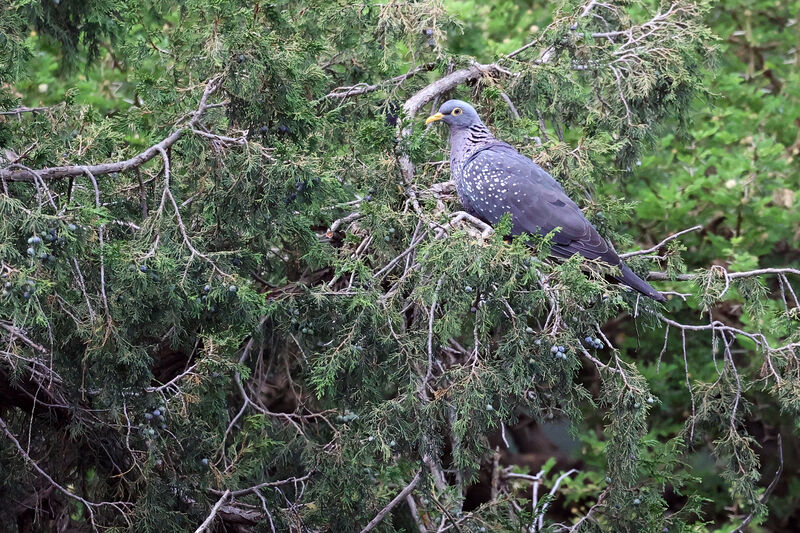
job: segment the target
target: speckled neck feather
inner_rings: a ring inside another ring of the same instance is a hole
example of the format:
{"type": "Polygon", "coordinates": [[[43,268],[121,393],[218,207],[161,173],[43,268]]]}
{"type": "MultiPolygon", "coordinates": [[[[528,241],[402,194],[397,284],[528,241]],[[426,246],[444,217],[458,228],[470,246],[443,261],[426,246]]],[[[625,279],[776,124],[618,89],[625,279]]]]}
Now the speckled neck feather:
{"type": "Polygon", "coordinates": [[[467,159],[476,152],[497,140],[495,138],[489,130],[482,122],[479,121],[466,128],[450,128],[450,139],[451,149],[450,156],[451,174],[458,188],[464,164],[467,159]]]}

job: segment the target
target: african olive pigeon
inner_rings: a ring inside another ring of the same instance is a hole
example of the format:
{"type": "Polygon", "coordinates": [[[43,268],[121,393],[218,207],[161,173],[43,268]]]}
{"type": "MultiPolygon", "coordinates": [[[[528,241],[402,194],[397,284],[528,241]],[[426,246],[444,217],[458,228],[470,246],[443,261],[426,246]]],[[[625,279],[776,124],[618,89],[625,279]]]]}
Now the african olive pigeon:
{"type": "Polygon", "coordinates": [[[600,260],[620,269],[620,275],[614,277],[618,281],[659,302],[666,301],[665,297],[640,278],[625,265],[611,246],[588,221],[579,207],[568,197],[559,183],[536,163],[521,154],[510,145],[496,139],[483,123],[472,106],[460,100],[449,100],[442,105],[437,113],[427,119],[426,124],[442,120],[450,127],[450,160],[451,172],[459,198],[467,212],[492,225],[496,224],[504,214],[511,213],[512,235],[523,233],[545,235],[557,228],[551,250],[554,255],[566,258],[578,253],[591,260],[600,260]]]}

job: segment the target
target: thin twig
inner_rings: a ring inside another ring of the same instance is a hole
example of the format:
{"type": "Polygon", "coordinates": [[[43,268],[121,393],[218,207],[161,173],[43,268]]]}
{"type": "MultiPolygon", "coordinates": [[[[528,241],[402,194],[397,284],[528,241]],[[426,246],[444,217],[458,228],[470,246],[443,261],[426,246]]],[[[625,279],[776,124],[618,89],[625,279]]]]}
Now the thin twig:
{"type": "MultiPolygon", "coordinates": [[[[784,467],[784,457],[782,443],[782,437],[780,433],[777,436],[777,440],[779,455],[779,464],[774,477],[772,481],[763,494],[760,499],[761,504],[765,504],[776,486],[784,467]]],[[[756,511],[755,508],[747,517],[738,528],[734,530],[734,533],[741,533],[752,520],[755,517],[756,511]]]]}
{"type": "Polygon", "coordinates": [[[35,107],[19,106],[21,107],[8,110],[0,111],[0,116],[19,116],[25,113],[36,113],[46,111],[56,106],[43,106],[35,107]]]}
{"type": "Polygon", "coordinates": [[[696,226],[680,231],[664,239],[656,245],[645,250],[639,250],[618,255],[622,260],[630,257],[649,254],[656,251],[668,242],[673,240],[687,233],[704,229],[702,225],[696,225],[696,226]]]}
{"type": "Polygon", "coordinates": [[[324,99],[344,99],[350,97],[369,93],[390,85],[398,85],[417,74],[423,72],[429,71],[433,69],[436,64],[428,63],[412,69],[405,74],[394,77],[377,83],[372,85],[363,83],[347,87],[340,87],[325,95],[324,99]]]}
{"type": "Polygon", "coordinates": [[[309,479],[315,471],[311,471],[304,476],[300,477],[291,477],[286,479],[268,482],[264,482],[244,489],[234,490],[226,490],[225,492],[214,489],[207,489],[210,494],[221,495],[227,492],[232,497],[242,496],[253,491],[268,487],[277,487],[291,483],[294,484],[301,483],[309,479]]]}
{"type": "MultiPolygon", "coordinates": [[[[15,446],[24,459],[43,477],[54,487],[68,497],[75,500],[84,505],[89,514],[90,525],[94,531],[99,531],[95,522],[94,511],[95,507],[109,506],[114,508],[121,512],[126,521],[129,521],[123,510],[125,507],[133,505],[129,502],[91,502],[72,492],[58,483],[44,470],[33,460],[10,430],[4,420],[0,417],[0,427],[8,438],[15,446]]],[[[131,527],[133,526],[128,522],[131,527]]]]}

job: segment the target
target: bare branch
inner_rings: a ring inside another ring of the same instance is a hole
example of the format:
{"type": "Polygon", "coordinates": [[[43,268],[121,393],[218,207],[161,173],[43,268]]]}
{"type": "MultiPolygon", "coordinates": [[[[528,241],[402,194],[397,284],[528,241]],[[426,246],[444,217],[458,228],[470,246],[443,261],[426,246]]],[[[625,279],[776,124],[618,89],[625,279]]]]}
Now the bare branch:
{"type": "Polygon", "coordinates": [[[432,100],[437,96],[451,90],[464,83],[478,79],[484,76],[501,75],[509,75],[509,71],[496,64],[487,64],[473,63],[470,67],[457,70],[433,82],[416,93],[404,103],[403,108],[407,118],[411,119],[416,115],[423,106],[432,100]]]}
{"type": "Polygon", "coordinates": [[[180,213],[180,209],[170,189],[170,164],[168,155],[164,148],[159,146],[158,149],[164,161],[164,172],[165,176],[164,195],[169,199],[174,211],[178,225],[181,234],[185,245],[189,248],[191,255],[186,267],[182,281],[184,284],[189,266],[194,256],[200,257],[204,260],[217,272],[224,278],[233,278],[233,276],[220,269],[214,261],[207,255],[196,249],[189,238],[188,231],[184,223],[180,213]]]}
{"type": "Polygon", "coordinates": [[[668,242],[669,242],[687,233],[704,229],[702,225],[699,225],[680,231],[664,239],[656,245],[648,249],[635,251],[618,255],[622,260],[630,257],[649,254],[656,251],[668,242]]]}
{"type": "Polygon", "coordinates": [[[390,85],[398,85],[419,73],[430,71],[436,66],[432,63],[428,63],[412,69],[405,74],[394,77],[377,83],[372,85],[363,83],[347,87],[338,87],[323,97],[329,99],[344,99],[353,96],[365,94],[375,91],[390,85]]]}
{"type": "Polygon", "coordinates": [[[57,106],[45,106],[33,107],[21,106],[21,107],[12,109],[10,110],[0,111],[0,116],[17,116],[19,119],[21,115],[25,113],[34,113],[43,112],[51,109],[57,106]]]}
{"type": "Polygon", "coordinates": [[[410,483],[393,499],[361,530],[361,533],[366,533],[374,529],[394,507],[407,497],[414,489],[419,482],[423,471],[419,470],[410,483]]]}
{"type": "Polygon", "coordinates": [[[0,321],[0,327],[1,327],[10,333],[12,337],[18,338],[31,348],[41,353],[47,353],[47,350],[42,346],[30,339],[21,329],[16,327],[12,323],[4,321],[0,321]]]}
{"type": "Polygon", "coordinates": [[[514,104],[506,92],[501,91],[500,95],[508,107],[511,114],[514,119],[518,120],[520,119],[520,115],[514,104]]]}
{"type": "MultiPolygon", "coordinates": [[[[560,475],[556,480],[549,494],[552,499],[557,491],[562,481],[571,475],[579,471],[575,469],[570,469],[570,470],[560,475]]],[[[549,506],[549,502],[545,502],[541,510],[538,514],[538,530],[542,531],[543,527],[544,516],[549,506]]]]}
{"type": "Polygon", "coordinates": [[[231,492],[230,490],[226,490],[212,508],[211,512],[201,525],[195,530],[195,533],[203,533],[209,527],[219,511],[221,506],[225,503],[230,496],[231,492]]]}
{"type": "MultiPolygon", "coordinates": [[[[752,277],[769,274],[782,275],[791,274],[800,276],[800,269],[786,267],[782,268],[771,268],[757,269],[749,271],[737,272],[728,272],[723,269],[720,270],[726,278],[730,280],[752,277]]],[[[667,280],[686,281],[691,281],[703,275],[694,273],[680,274],[672,276],[663,272],[650,272],[647,279],[659,281],[667,280]]]]}
{"type": "Polygon", "coordinates": [[[408,494],[406,497],[406,501],[409,507],[412,516],[415,522],[420,533],[427,533],[427,529],[420,515],[415,501],[412,495],[408,494]]]}
{"type": "Polygon", "coordinates": [[[443,282],[443,278],[439,278],[434,293],[433,298],[429,312],[428,331],[427,350],[428,360],[426,373],[420,390],[421,394],[427,397],[427,394],[425,390],[432,376],[433,366],[433,328],[436,308],[439,291],[443,282]]]}
{"type": "Polygon", "coordinates": [[[38,170],[35,174],[29,170],[11,170],[7,168],[0,169],[0,178],[7,181],[28,182],[34,181],[36,176],[43,180],[67,177],[75,177],[83,175],[89,172],[95,176],[124,171],[137,168],[146,163],[177,142],[187,131],[191,131],[198,122],[207,109],[212,107],[208,102],[208,97],[220,87],[221,75],[209,79],[197,109],[190,115],[190,119],[187,125],[176,130],[161,141],[135,156],[126,160],[95,165],[80,165],[53,167],[38,170]]]}
{"type": "MultiPolygon", "coordinates": [[[[104,238],[105,228],[105,224],[100,224],[98,231],[99,246],[100,266],[100,275],[101,293],[103,300],[103,304],[107,322],[110,328],[112,321],[106,292],[105,281],[105,261],[104,252],[105,242],[104,238]]],[[[95,195],[95,204],[97,208],[101,207],[100,193],[96,178],[87,167],[84,167],[85,174],[89,177],[94,189],[95,195]]]]}
{"type": "Polygon", "coordinates": [[[222,495],[227,492],[232,497],[241,496],[256,490],[269,487],[278,487],[284,485],[301,483],[307,481],[315,471],[311,471],[304,476],[300,477],[291,477],[286,479],[269,482],[264,482],[244,489],[236,490],[231,490],[221,491],[209,488],[207,492],[217,495],[222,495]]]}

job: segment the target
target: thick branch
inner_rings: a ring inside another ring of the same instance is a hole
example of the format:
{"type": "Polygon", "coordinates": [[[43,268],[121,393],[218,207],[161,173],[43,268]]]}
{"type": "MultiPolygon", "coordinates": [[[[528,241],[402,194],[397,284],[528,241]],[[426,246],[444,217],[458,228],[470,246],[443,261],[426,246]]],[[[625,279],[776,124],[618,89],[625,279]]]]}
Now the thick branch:
{"type": "Polygon", "coordinates": [[[439,79],[425,87],[416,93],[404,103],[403,108],[408,118],[413,118],[423,106],[436,97],[446,92],[451,90],[464,83],[478,79],[486,75],[508,75],[512,73],[504,68],[496,64],[484,64],[474,63],[470,67],[455,71],[439,79]]]}

